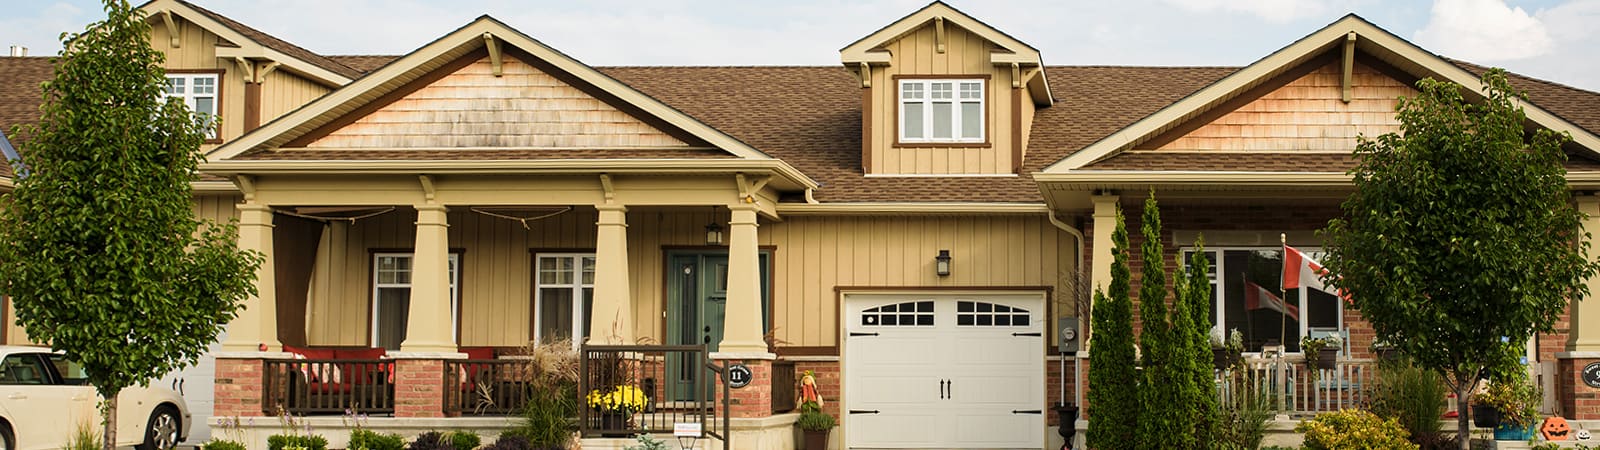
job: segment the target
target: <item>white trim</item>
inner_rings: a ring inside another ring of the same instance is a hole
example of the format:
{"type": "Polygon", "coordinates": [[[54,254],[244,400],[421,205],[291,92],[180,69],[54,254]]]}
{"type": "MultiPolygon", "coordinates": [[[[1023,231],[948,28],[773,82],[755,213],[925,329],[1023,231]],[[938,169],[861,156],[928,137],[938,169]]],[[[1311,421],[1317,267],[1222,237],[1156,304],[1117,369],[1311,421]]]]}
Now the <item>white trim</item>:
{"type": "MultiPolygon", "coordinates": [[[[381,316],[380,293],[381,289],[405,288],[409,290],[413,283],[382,283],[380,280],[378,259],[386,257],[405,258],[411,260],[412,264],[404,271],[414,275],[415,267],[414,263],[415,259],[414,252],[375,252],[370,259],[372,280],[370,305],[372,313],[369,325],[369,331],[370,345],[375,348],[381,347],[378,322],[381,316]]],[[[461,274],[460,265],[460,252],[450,252],[448,266],[450,273],[449,280],[452,331],[451,336],[452,340],[456,342],[460,327],[459,294],[461,274]]]]}
{"type": "Polygon", "coordinates": [[[772,361],[778,358],[777,354],[768,352],[710,352],[708,358],[715,360],[763,360],[772,361]]]}
{"type": "Polygon", "coordinates": [[[592,280],[587,284],[583,282],[583,260],[588,259],[592,261],[596,258],[596,253],[564,252],[554,252],[550,253],[535,253],[532,277],[534,293],[534,309],[533,340],[537,343],[544,343],[544,336],[541,336],[543,319],[543,289],[548,288],[564,288],[572,290],[572,336],[567,336],[576,350],[587,337],[581,334],[588,322],[585,317],[585,306],[587,298],[584,292],[584,288],[593,289],[594,285],[592,280]],[[572,261],[572,283],[555,283],[548,285],[542,282],[542,262],[546,259],[558,260],[565,259],[572,261]]]}

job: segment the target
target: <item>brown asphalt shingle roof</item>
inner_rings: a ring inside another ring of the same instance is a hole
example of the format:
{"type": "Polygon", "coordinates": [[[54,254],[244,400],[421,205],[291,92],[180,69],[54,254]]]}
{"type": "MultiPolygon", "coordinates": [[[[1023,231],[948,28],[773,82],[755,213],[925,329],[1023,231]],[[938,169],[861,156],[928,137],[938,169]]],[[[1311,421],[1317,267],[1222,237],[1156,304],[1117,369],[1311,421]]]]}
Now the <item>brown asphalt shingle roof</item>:
{"type": "Polygon", "coordinates": [[[181,3],[258,43],[264,46],[321,68],[351,79],[358,78],[364,73],[322,55],[310,51],[243,24],[184,0],[176,0],[181,3]]]}
{"type": "Polygon", "coordinates": [[[363,75],[379,68],[398,58],[398,56],[388,55],[328,55],[327,58],[344,65],[359,72],[363,75]]]}

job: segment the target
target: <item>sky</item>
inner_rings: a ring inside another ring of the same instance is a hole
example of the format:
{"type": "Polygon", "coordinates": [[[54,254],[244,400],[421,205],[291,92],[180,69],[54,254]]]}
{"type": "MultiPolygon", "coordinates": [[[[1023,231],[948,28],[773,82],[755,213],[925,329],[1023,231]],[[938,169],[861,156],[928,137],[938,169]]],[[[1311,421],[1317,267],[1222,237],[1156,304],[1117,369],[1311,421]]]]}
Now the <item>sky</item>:
{"type": "MultiPolygon", "coordinates": [[[[1600,0],[946,0],[949,4],[1042,51],[1046,65],[1239,66],[1249,64],[1352,12],[1436,54],[1492,66],[1593,91],[1600,91],[1600,0]]],[[[924,0],[275,0],[189,0],[201,6],[321,54],[405,54],[486,13],[590,65],[837,65],[839,49],[927,4],[924,0]]],[[[96,0],[0,0],[0,46],[23,45],[35,56],[59,52],[59,33],[78,30],[104,16],[96,0]]]]}

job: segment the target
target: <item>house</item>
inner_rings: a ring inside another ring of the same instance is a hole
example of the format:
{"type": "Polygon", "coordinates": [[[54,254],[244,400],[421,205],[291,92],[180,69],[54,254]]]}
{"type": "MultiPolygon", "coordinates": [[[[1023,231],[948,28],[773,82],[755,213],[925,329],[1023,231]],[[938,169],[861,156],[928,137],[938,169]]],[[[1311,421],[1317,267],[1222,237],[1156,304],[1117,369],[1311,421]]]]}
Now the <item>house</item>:
{"type": "MultiPolygon", "coordinates": [[[[208,218],[240,220],[240,246],[268,254],[254,296],[214,351],[214,377],[195,377],[215,394],[214,418],[270,413],[287,350],[325,359],[381,353],[393,387],[381,426],[416,429],[502,426],[506,420],[473,418],[451,402],[459,361],[534,342],[708,344],[712,360],[747,367],[753,378],[717,410],[740,448],[789,448],[794,414],[773,411],[794,371],[816,371],[830,412],[843,419],[835,448],[894,446],[1036,448],[1060,446],[1051,404],[1079,401],[1089,288],[1109,280],[1110,229],[1116,207],[1133,208],[1152,189],[1162,199],[1167,252],[1180,252],[1201,233],[1217,265],[1214,325],[1246,330],[1249,352],[1314,333],[1348,334],[1344,359],[1370,359],[1371,331],[1357,313],[1316,292],[1290,292],[1295,313],[1246,307],[1242,273],[1281,262],[1280,234],[1299,249],[1319,246],[1312,232],[1338,213],[1357,136],[1396,130],[1393,108],[1421,77],[1449,79],[1477,91],[1480,66],[1435,55],[1354,16],[1346,16],[1244,68],[1047,66],[1036,48],[937,1],[843,47],[840,67],[592,67],[490,17],[482,17],[401,56],[321,56],[182,0],[147,2],[155,48],[167,52],[171,94],[221,119],[196,186],[196,209],[208,218]]],[[[1572,134],[1568,179],[1583,210],[1600,216],[1600,94],[1515,75],[1512,82],[1530,93],[1529,124],[1572,134]]],[[[1570,420],[1600,421],[1600,409],[1579,401],[1578,368],[1600,359],[1600,331],[1600,307],[1573,304],[1569,319],[1529,347],[1554,395],[1548,403],[1570,420]]],[[[50,75],[46,58],[0,58],[0,96],[0,126],[36,120],[37,83],[50,75]]],[[[663,370],[659,384],[695,382],[663,370]]],[[[26,343],[25,331],[12,326],[5,339],[26,343]]]]}

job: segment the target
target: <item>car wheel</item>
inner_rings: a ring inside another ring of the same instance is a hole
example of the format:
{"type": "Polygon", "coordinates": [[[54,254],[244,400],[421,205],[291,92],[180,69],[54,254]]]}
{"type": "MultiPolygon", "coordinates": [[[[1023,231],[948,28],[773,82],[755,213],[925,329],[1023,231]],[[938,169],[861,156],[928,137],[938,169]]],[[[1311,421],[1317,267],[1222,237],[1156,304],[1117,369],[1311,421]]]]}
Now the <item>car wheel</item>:
{"type": "Polygon", "coordinates": [[[177,411],[168,406],[160,406],[152,414],[148,423],[144,442],[136,447],[140,450],[171,450],[177,446],[180,424],[180,420],[177,411]]]}
{"type": "Polygon", "coordinates": [[[7,424],[0,422],[0,449],[7,450],[15,450],[15,441],[14,436],[10,428],[7,424]]]}

